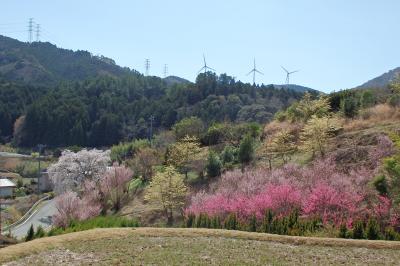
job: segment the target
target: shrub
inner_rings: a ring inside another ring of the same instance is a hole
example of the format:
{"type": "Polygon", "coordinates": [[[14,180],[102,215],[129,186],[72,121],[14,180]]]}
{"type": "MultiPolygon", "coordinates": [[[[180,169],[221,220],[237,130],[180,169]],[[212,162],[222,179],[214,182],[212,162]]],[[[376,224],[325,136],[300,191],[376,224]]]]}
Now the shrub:
{"type": "Polygon", "coordinates": [[[190,213],[191,214],[187,215],[185,222],[187,223],[185,224],[186,228],[190,228],[194,226],[194,224],[196,216],[194,214],[190,213]]]}
{"type": "Polygon", "coordinates": [[[367,224],[366,229],[366,235],[367,239],[374,240],[378,239],[379,237],[379,233],[380,231],[379,226],[375,218],[370,218],[367,224]]]}
{"type": "Polygon", "coordinates": [[[265,213],[265,214],[262,225],[262,231],[266,233],[271,233],[273,219],[274,217],[272,212],[269,208],[265,213]]]}
{"type": "Polygon", "coordinates": [[[41,238],[45,236],[46,234],[42,226],[39,226],[37,229],[36,234],[35,232],[35,237],[33,238],[41,238]]]}
{"type": "Polygon", "coordinates": [[[235,213],[231,213],[226,219],[224,224],[224,228],[228,230],[237,230],[238,228],[238,222],[237,217],[235,213]]]}
{"type": "Polygon", "coordinates": [[[26,243],[27,242],[33,240],[35,237],[35,233],[33,225],[31,225],[29,229],[25,238],[26,243]]]}
{"type": "Polygon", "coordinates": [[[249,226],[248,230],[251,232],[256,232],[257,230],[257,219],[255,214],[254,213],[251,217],[249,224],[249,226]]]}
{"type": "Polygon", "coordinates": [[[211,178],[219,176],[221,173],[222,163],[219,157],[215,152],[211,151],[210,151],[208,156],[206,168],[207,173],[208,177],[212,177],[211,178]]]}
{"type": "Polygon", "coordinates": [[[352,236],[355,239],[364,239],[364,225],[362,221],[361,220],[357,220],[354,224],[352,236]]]}
{"type": "Polygon", "coordinates": [[[347,238],[347,227],[345,223],[342,223],[339,228],[339,237],[342,238],[347,238]]]}
{"type": "Polygon", "coordinates": [[[381,195],[386,195],[388,191],[388,185],[386,181],[386,177],[384,175],[380,175],[375,177],[372,183],[375,188],[379,193],[381,195]]]}
{"type": "Polygon", "coordinates": [[[388,227],[386,228],[385,229],[384,234],[385,240],[393,241],[398,240],[400,240],[400,236],[399,235],[393,228],[394,227],[388,227]]]}
{"type": "Polygon", "coordinates": [[[240,144],[238,154],[238,158],[240,162],[244,165],[248,164],[253,161],[254,157],[255,148],[254,145],[254,140],[250,135],[246,135],[240,144]]]}
{"type": "Polygon", "coordinates": [[[224,147],[224,149],[221,154],[221,158],[223,163],[225,164],[229,163],[234,162],[235,158],[235,155],[237,152],[235,148],[231,146],[228,145],[224,147]]]}
{"type": "Polygon", "coordinates": [[[221,223],[220,217],[218,216],[214,216],[211,221],[211,228],[218,229],[222,228],[221,223]]]}

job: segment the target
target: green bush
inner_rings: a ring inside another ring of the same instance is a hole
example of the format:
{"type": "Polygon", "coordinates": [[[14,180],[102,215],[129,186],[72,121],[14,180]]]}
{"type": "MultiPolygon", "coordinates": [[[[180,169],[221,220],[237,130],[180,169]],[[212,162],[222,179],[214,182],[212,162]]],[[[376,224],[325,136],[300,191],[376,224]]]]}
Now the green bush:
{"type": "Polygon", "coordinates": [[[368,222],[366,228],[366,235],[367,239],[374,240],[379,239],[379,237],[380,229],[378,224],[376,220],[377,219],[371,218],[368,222]]]}
{"type": "Polygon", "coordinates": [[[396,95],[392,95],[388,100],[388,104],[393,107],[396,107],[400,106],[400,95],[398,94],[394,94],[396,95]]]}
{"type": "Polygon", "coordinates": [[[392,228],[394,227],[388,227],[386,228],[385,229],[384,234],[385,240],[391,241],[400,240],[400,235],[392,228]]]}
{"type": "Polygon", "coordinates": [[[25,238],[26,243],[27,242],[33,240],[35,237],[35,232],[32,224],[29,229],[25,238]]]}
{"type": "Polygon", "coordinates": [[[354,223],[352,238],[357,239],[364,239],[364,225],[362,221],[359,220],[354,223]]]}
{"type": "Polygon", "coordinates": [[[229,163],[233,163],[235,160],[235,156],[237,153],[237,149],[235,147],[227,145],[227,146],[224,147],[224,149],[221,154],[221,159],[224,165],[228,164],[229,163]]]}
{"type": "Polygon", "coordinates": [[[41,227],[43,226],[39,226],[37,229],[36,233],[35,234],[34,238],[41,238],[45,236],[46,234],[43,228],[41,227]]]}
{"type": "Polygon", "coordinates": [[[372,183],[375,188],[379,193],[381,195],[386,195],[388,191],[388,185],[386,181],[386,177],[383,175],[378,175],[380,176],[376,176],[372,182],[372,183]]]}
{"type": "Polygon", "coordinates": [[[215,177],[220,176],[222,167],[222,163],[219,157],[215,152],[211,151],[210,150],[208,157],[206,166],[207,176],[212,178],[215,177]]]}
{"type": "Polygon", "coordinates": [[[240,144],[238,155],[238,160],[239,158],[240,163],[245,164],[243,165],[248,164],[253,161],[255,152],[254,141],[254,140],[250,135],[246,135],[240,144]]]}
{"type": "Polygon", "coordinates": [[[274,217],[272,212],[271,210],[267,210],[265,213],[265,214],[262,225],[262,231],[266,233],[272,233],[272,222],[274,217]]]}
{"type": "Polygon", "coordinates": [[[238,230],[238,222],[237,217],[235,213],[231,213],[226,219],[224,223],[224,228],[228,230],[238,230]]]}
{"type": "Polygon", "coordinates": [[[220,229],[222,228],[221,223],[220,217],[218,216],[214,216],[211,220],[211,228],[216,229],[220,229]]]}
{"type": "Polygon", "coordinates": [[[134,154],[140,150],[141,149],[146,147],[150,147],[150,143],[148,140],[144,139],[140,139],[129,142],[120,143],[111,147],[111,151],[110,155],[111,159],[114,163],[116,161],[120,163],[121,163],[127,159],[134,156],[134,154]]]}
{"type": "Polygon", "coordinates": [[[342,223],[339,228],[339,237],[342,238],[347,238],[348,234],[347,236],[348,232],[346,224],[342,223]]]}
{"type": "Polygon", "coordinates": [[[249,225],[248,231],[249,230],[251,232],[256,232],[257,230],[257,219],[255,214],[253,214],[250,220],[249,225]]]}
{"type": "Polygon", "coordinates": [[[190,214],[186,217],[185,222],[185,227],[188,228],[192,228],[194,225],[196,217],[194,214],[190,214]]]}

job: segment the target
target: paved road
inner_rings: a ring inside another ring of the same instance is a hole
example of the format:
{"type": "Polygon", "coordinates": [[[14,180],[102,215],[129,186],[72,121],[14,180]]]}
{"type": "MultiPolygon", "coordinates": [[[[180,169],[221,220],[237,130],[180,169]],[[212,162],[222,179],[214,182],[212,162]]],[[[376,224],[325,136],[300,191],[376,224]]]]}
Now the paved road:
{"type": "Polygon", "coordinates": [[[39,209],[24,222],[21,224],[11,229],[11,234],[18,239],[25,237],[32,223],[35,229],[36,230],[40,225],[45,229],[52,225],[52,217],[57,211],[54,200],[49,200],[40,205],[39,209]]]}
{"type": "Polygon", "coordinates": [[[22,158],[32,157],[29,155],[20,154],[14,153],[4,152],[0,152],[0,157],[15,157],[13,158],[24,157],[22,158]]]}

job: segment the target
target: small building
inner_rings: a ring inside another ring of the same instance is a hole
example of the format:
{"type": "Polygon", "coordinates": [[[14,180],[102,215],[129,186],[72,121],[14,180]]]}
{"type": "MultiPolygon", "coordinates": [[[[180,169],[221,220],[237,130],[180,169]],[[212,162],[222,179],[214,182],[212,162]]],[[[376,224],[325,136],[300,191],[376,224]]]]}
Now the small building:
{"type": "Polygon", "coordinates": [[[16,187],[16,186],[13,182],[6,178],[0,178],[0,198],[5,198],[12,197],[13,195],[14,190],[16,187]]]}

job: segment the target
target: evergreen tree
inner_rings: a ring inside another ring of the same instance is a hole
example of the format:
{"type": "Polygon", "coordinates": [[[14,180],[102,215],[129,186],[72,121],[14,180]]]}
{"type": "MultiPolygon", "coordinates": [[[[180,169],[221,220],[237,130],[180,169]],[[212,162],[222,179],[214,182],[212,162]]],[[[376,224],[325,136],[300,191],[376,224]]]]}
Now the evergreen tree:
{"type": "Polygon", "coordinates": [[[219,157],[215,152],[211,151],[210,151],[208,156],[206,168],[208,177],[212,177],[211,178],[219,176],[221,173],[222,163],[219,157]]]}
{"type": "Polygon", "coordinates": [[[254,140],[250,135],[246,135],[240,144],[239,148],[238,157],[241,164],[242,162],[242,165],[246,165],[252,162],[254,158],[255,150],[254,144],[254,140]]]}
{"type": "Polygon", "coordinates": [[[25,238],[26,243],[28,241],[34,240],[33,239],[35,238],[35,233],[34,228],[32,223],[29,229],[25,238]]]}

